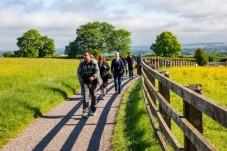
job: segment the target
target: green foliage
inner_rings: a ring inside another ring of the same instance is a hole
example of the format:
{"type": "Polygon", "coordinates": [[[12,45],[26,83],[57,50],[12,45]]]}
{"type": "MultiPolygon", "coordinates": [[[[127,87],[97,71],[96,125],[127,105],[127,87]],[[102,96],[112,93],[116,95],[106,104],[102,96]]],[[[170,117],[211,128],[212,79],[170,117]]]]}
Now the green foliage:
{"type": "Polygon", "coordinates": [[[202,48],[198,48],[195,52],[194,57],[195,58],[198,65],[200,66],[204,66],[208,64],[208,60],[207,56],[205,52],[202,48]]]}
{"type": "Polygon", "coordinates": [[[126,56],[131,52],[130,47],[131,43],[131,39],[130,37],[131,33],[124,29],[121,29],[117,30],[113,31],[113,32],[110,38],[110,42],[111,48],[110,46],[109,53],[113,52],[111,51],[113,50],[118,51],[122,56],[126,56]]]}
{"type": "Polygon", "coordinates": [[[99,56],[101,56],[100,50],[96,49],[95,49],[91,51],[91,54],[95,57],[93,58],[98,59],[99,56]]]}
{"type": "Polygon", "coordinates": [[[154,136],[154,132],[150,123],[149,117],[148,117],[143,99],[141,90],[142,88],[141,77],[140,79],[135,81],[129,88],[126,92],[123,97],[123,100],[119,109],[116,121],[116,125],[114,129],[114,133],[112,141],[112,145],[113,145],[112,149],[113,151],[138,150],[152,150],[154,151],[161,150],[161,148],[158,142],[154,136]]]}
{"type": "Polygon", "coordinates": [[[83,53],[82,49],[80,49],[80,46],[79,48],[77,40],[72,41],[74,42],[69,42],[69,45],[65,46],[65,52],[64,52],[67,56],[68,54],[68,58],[76,58],[79,56],[77,55],[82,55],[83,53]]]}
{"type": "Polygon", "coordinates": [[[159,35],[158,35],[156,39],[156,43],[153,43],[150,47],[151,51],[152,49],[156,55],[160,56],[169,57],[175,55],[179,55],[182,49],[182,46],[178,40],[176,36],[175,36],[170,32],[163,32],[159,35]]]}
{"type": "Polygon", "coordinates": [[[124,52],[124,53],[130,49],[131,40],[130,36],[130,32],[127,31],[122,29],[117,30],[116,31],[114,26],[108,23],[104,22],[95,22],[89,23],[91,22],[88,23],[80,26],[76,31],[77,36],[75,40],[65,47],[65,54],[68,54],[69,59],[70,58],[75,58],[82,54],[84,53],[82,52],[89,50],[89,51],[98,50],[100,51],[100,54],[108,52],[111,53],[114,51],[124,52]]]}
{"type": "Polygon", "coordinates": [[[5,57],[14,57],[14,54],[12,52],[8,51],[9,52],[4,52],[3,55],[5,57]]]}
{"type": "Polygon", "coordinates": [[[210,55],[207,55],[208,59],[209,62],[216,61],[220,61],[220,58],[217,56],[212,54],[208,54],[210,55]]]}
{"type": "Polygon", "coordinates": [[[25,58],[21,59],[15,58],[2,58],[0,61],[0,148],[8,141],[19,133],[28,126],[27,125],[46,112],[63,101],[74,93],[79,90],[79,83],[77,79],[76,72],[77,67],[79,63],[79,60],[59,59],[43,59],[25,58]]]}
{"type": "Polygon", "coordinates": [[[56,51],[54,43],[54,40],[49,38],[46,36],[42,36],[40,40],[42,42],[42,46],[39,50],[39,57],[45,57],[47,56],[52,57],[56,51]]]}
{"type": "Polygon", "coordinates": [[[54,40],[49,38],[46,36],[41,36],[41,35],[38,30],[33,29],[31,29],[24,33],[22,37],[17,38],[18,42],[17,43],[18,48],[19,46],[19,50],[20,51],[16,52],[15,56],[22,57],[32,57],[30,58],[41,57],[50,56],[54,54],[56,50],[54,44],[54,40]]]}

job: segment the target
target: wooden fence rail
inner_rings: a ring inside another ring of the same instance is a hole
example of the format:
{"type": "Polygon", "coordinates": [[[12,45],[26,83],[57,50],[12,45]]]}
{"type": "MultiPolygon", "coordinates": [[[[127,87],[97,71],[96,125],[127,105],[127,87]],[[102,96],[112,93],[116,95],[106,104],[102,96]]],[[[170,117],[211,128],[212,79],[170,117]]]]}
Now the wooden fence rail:
{"type": "MultiPolygon", "coordinates": [[[[196,62],[194,61],[178,60],[171,60],[159,58],[145,58],[144,61],[147,65],[154,65],[156,69],[158,69],[164,67],[175,67],[192,66],[198,66],[196,62]]],[[[210,62],[209,61],[208,66],[226,66],[227,68],[227,61],[225,62],[210,62]]]]}
{"type": "Polygon", "coordinates": [[[150,64],[151,68],[143,61],[143,68],[142,72],[143,78],[143,88],[145,101],[147,105],[147,110],[150,117],[150,120],[158,138],[162,146],[163,150],[168,150],[165,141],[166,138],[168,141],[175,150],[188,150],[193,151],[196,149],[204,151],[205,150],[217,150],[215,146],[208,142],[203,135],[202,118],[202,113],[204,113],[214,120],[218,123],[227,128],[227,107],[221,105],[210,99],[195,91],[199,90],[200,85],[191,85],[187,87],[183,86],[168,78],[168,73],[160,73],[155,70],[155,65],[150,64]],[[184,114],[182,115],[175,110],[170,104],[170,90],[176,94],[181,97],[184,102],[184,114]],[[185,136],[185,142],[183,147],[176,138],[171,131],[171,119],[181,128],[185,136]],[[158,80],[159,85],[157,90],[155,84],[155,80],[158,80]],[[159,124],[155,123],[154,117],[156,117],[159,124]],[[156,99],[159,104],[159,108],[157,108],[156,103],[156,99]],[[166,137],[164,139],[162,134],[166,137]]]}

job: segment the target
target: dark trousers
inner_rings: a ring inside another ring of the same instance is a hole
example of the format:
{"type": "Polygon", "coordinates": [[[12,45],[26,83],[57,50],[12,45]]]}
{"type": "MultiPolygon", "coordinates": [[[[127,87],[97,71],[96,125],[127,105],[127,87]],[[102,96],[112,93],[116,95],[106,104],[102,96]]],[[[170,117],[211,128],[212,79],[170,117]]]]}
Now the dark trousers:
{"type": "Polygon", "coordinates": [[[121,92],[121,83],[123,79],[123,74],[119,74],[115,73],[113,74],[114,78],[115,91],[121,92]]]}
{"type": "Polygon", "coordinates": [[[129,78],[133,78],[133,66],[129,66],[128,69],[129,67],[129,78]]]}
{"type": "Polygon", "coordinates": [[[89,97],[91,97],[91,111],[94,112],[96,111],[97,100],[96,99],[97,83],[92,84],[94,83],[90,84],[83,84],[83,88],[82,86],[83,92],[83,112],[88,112],[89,102],[89,97]]]}
{"type": "Polygon", "coordinates": [[[141,76],[142,74],[142,66],[143,65],[139,64],[137,66],[137,74],[141,76]]]}

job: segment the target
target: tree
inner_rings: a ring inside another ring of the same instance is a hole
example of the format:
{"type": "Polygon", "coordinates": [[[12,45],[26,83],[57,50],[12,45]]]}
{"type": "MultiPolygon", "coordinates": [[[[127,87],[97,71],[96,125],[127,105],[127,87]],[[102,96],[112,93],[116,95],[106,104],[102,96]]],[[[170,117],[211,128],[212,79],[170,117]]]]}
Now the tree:
{"type": "Polygon", "coordinates": [[[43,57],[48,55],[52,55],[54,54],[56,50],[54,45],[54,41],[46,36],[42,36],[38,31],[34,29],[31,29],[29,30],[23,34],[23,36],[16,39],[18,40],[17,45],[19,48],[18,52],[16,52],[17,55],[15,56],[28,57],[43,57]]]}
{"type": "Polygon", "coordinates": [[[77,36],[75,40],[65,47],[65,54],[68,54],[68,57],[73,58],[87,50],[92,51],[90,52],[98,50],[100,51],[100,55],[102,53],[108,52],[111,53],[111,52],[120,50],[120,51],[124,52],[129,50],[131,42],[130,36],[130,32],[127,31],[122,29],[116,31],[114,26],[108,23],[104,22],[97,22],[89,23],[91,22],[88,23],[80,26],[76,31],[77,36]]]}
{"type": "Polygon", "coordinates": [[[195,58],[198,65],[200,66],[204,66],[208,64],[208,60],[207,56],[205,52],[202,48],[198,48],[195,52],[194,57],[195,58]]]}
{"type": "Polygon", "coordinates": [[[53,39],[49,38],[46,36],[42,36],[40,39],[40,40],[42,43],[42,45],[39,49],[39,53],[38,57],[42,57],[51,56],[56,52],[54,41],[53,39]]]}
{"type": "Polygon", "coordinates": [[[109,52],[110,53],[113,51],[111,50],[118,51],[121,55],[125,56],[129,53],[131,52],[130,47],[131,43],[131,39],[130,37],[131,33],[126,30],[122,29],[117,30],[113,31],[113,32],[110,38],[110,42],[111,46],[109,52]]]}
{"type": "Polygon", "coordinates": [[[14,54],[12,52],[8,51],[9,52],[4,52],[3,55],[5,57],[14,57],[14,54]]]}
{"type": "Polygon", "coordinates": [[[65,46],[65,52],[64,53],[68,55],[68,58],[75,58],[79,56],[77,55],[82,55],[83,53],[82,48],[79,47],[77,40],[72,41],[74,42],[69,42],[69,45],[65,46]]]}
{"type": "Polygon", "coordinates": [[[168,57],[178,54],[180,54],[181,49],[182,51],[182,46],[179,42],[176,36],[174,36],[171,32],[165,31],[167,32],[162,32],[161,34],[157,36],[156,41],[156,43],[153,43],[150,47],[151,51],[152,49],[156,55],[158,55],[168,57]]]}

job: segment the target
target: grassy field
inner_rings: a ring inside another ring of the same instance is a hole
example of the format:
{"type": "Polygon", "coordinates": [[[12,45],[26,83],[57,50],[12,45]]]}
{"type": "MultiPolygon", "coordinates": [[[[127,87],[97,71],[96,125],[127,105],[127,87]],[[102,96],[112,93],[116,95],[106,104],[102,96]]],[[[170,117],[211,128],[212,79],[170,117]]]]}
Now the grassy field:
{"type": "Polygon", "coordinates": [[[36,118],[40,116],[47,111],[60,103],[75,92],[79,90],[79,83],[77,82],[76,71],[79,62],[78,60],[56,59],[31,59],[13,58],[9,59],[5,58],[0,58],[0,148],[11,138],[15,136],[25,128],[30,123],[36,118]]]}
{"type": "MultiPolygon", "coordinates": [[[[162,69],[162,71],[169,71],[170,74],[170,78],[179,83],[183,85],[196,84],[202,84],[203,94],[204,95],[214,100],[220,104],[227,106],[227,68],[225,67],[174,67],[172,68],[162,69]]],[[[222,151],[226,150],[227,146],[227,129],[221,126],[207,116],[203,114],[204,135],[208,140],[210,142],[215,145],[218,150],[222,151]]],[[[183,103],[182,99],[175,94],[171,92],[171,105],[178,111],[183,114],[183,103]]],[[[178,140],[183,144],[183,133],[177,125],[172,121],[172,129],[175,135],[177,135],[178,140]]]]}
{"type": "Polygon", "coordinates": [[[137,150],[151,150],[155,151],[162,150],[156,138],[154,138],[154,132],[151,126],[146,110],[142,95],[142,83],[141,79],[140,79],[131,84],[131,85],[125,94],[124,94],[122,103],[118,112],[115,129],[114,130],[114,134],[112,142],[113,147],[112,150],[116,151],[137,150]]]}

